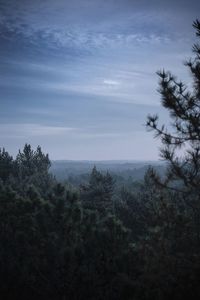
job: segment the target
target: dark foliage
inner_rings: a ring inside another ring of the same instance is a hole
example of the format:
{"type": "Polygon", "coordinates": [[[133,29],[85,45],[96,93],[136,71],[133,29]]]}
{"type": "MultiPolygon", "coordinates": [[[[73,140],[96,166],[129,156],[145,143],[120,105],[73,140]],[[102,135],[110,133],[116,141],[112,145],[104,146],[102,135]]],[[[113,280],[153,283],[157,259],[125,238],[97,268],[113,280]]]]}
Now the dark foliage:
{"type": "MultiPolygon", "coordinates": [[[[160,128],[158,122],[158,116],[148,116],[147,127],[155,132],[155,136],[160,138],[163,145],[161,149],[161,157],[168,162],[168,170],[166,180],[163,185],[168,187],[170,182],[176,180],[180,182],[182,192],[195,193],[196,195],[200,195],[200,124],[200,44],[194,44],[193,51],[196,56],[185,64],[188,67],[193,78],[193,91],[190,91],[184,83],[180,82],[169,72],[162,71],[158,72],[160,79],[159,83],[160,87],[159,91],[162,98],[162,104],[169,112],[172,122],[173,130],[172,134],[163,124],[160,128]],[[183,155],[181,150],[185,153],[183,155]]],[[[199,36],[200,24],[198,20],[193,25],[197,31],[197,36],[199,36]]]]}

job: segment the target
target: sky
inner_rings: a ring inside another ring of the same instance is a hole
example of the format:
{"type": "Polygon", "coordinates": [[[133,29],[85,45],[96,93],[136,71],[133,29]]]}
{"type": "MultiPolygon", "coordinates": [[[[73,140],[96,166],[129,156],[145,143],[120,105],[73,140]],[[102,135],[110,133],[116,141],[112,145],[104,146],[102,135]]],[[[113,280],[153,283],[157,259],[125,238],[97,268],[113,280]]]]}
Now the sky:
{"type": "Polygon", "coordinates": [[[153,138],[153,133],[147,131],[145,127],[147,114],[159,114],[161,123],[170,123],[167,113],[161,106],[156,71],[164,69],[169,70],[180,79],[190,85],[191,77],[183,62],[192,56],[191,48],[196,39],[192,24],[200,15],[200,1],[194,0],[187,1],[137,0],[33,0],[0,0],[0,148],[4,147],[13,157],[28,142],[34,148],[40,145],[44,152],[49,153],[51,159],[88,160],[159,160],[159,142],[153,138]]]}

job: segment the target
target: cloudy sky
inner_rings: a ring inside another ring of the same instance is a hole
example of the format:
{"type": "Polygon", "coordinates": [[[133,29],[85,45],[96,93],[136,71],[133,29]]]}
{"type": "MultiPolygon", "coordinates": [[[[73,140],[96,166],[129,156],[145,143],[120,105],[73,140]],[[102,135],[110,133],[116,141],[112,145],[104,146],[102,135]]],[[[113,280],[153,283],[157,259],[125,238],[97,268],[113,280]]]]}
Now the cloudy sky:
{"type": "Polygon", "coordinates": [[[182,62],[191,56],[191,48],[196,39],[191,23],[199,17],[200,1],[194,0],[187,1],[137,0],[33,0],[0,0],[0,147],[5,147],[13,156],[27,142],[34,146],[41,145],[44,151],[49,153],[52,159],[102,160],[119,159],[153,160],[158,159],[158,141],[153,140],[153,134],[146,131],[144,126],[147,114],[159,113],[161,122],[168,123],[168,116],[160,105],[156,71],[164,68],[173,72],[179,78],[190,84],[191,79],[182,62]]]}

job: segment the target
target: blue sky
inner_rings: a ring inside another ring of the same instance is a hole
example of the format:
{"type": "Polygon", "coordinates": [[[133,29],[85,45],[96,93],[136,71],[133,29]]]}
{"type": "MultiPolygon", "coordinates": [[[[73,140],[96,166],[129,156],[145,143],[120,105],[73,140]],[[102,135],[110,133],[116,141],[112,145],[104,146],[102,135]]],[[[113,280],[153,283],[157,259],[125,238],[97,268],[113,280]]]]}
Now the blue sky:
{"type": "Polygon", "coordinates": [[[41,145],[44,151],[49,153],[52,159],[102,160],[119,159],[153,160],[158,159],[159,142],[153,139],[152,133],[147,132],[144,126],[147,114],[159,113],[161,122],[167,123],[169,118],[160,105],[156,71],[164,68],[171,71],[187,83],[191,84],[191,78],[183,64],[184,60],[191,56],[191,48],[196,38],[191,24],[200,15],[200,1],[180,1],[88,0],[58,1],[48,0],[19,0],[0,0],[0,134],[1,142],[0,147],[5,147],[13,156],[27,142],[34,146],[41,145]]]}

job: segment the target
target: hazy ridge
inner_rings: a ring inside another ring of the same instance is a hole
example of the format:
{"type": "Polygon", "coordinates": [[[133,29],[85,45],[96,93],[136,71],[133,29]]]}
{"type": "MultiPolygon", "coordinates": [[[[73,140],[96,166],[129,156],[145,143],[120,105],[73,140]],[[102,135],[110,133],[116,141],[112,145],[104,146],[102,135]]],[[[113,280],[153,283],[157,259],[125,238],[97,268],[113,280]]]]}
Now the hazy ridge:
{"type": "MultiPolygon", "coordinates": [[[[60,160],[56,160],[52,162],[50,170],[53,175],[60,180],[68,180],[72,177],[82,177],[88,175],[92,170],[94,166],[101,172],[108,172],[119,177],[126,179],[131,178],[133,181],[138,180],[142,180],[145,174],[145,173],[149,166],[153,166],[160,174],[163,174],[165,169],[165,164],[161,161],[148,161],[126,160],[112,160],[104,161],[106,160],[100,161],[82,161],[60,160]]],[[[81,182],[81,178],[79,178],[79,179],[81,182]]]]}

